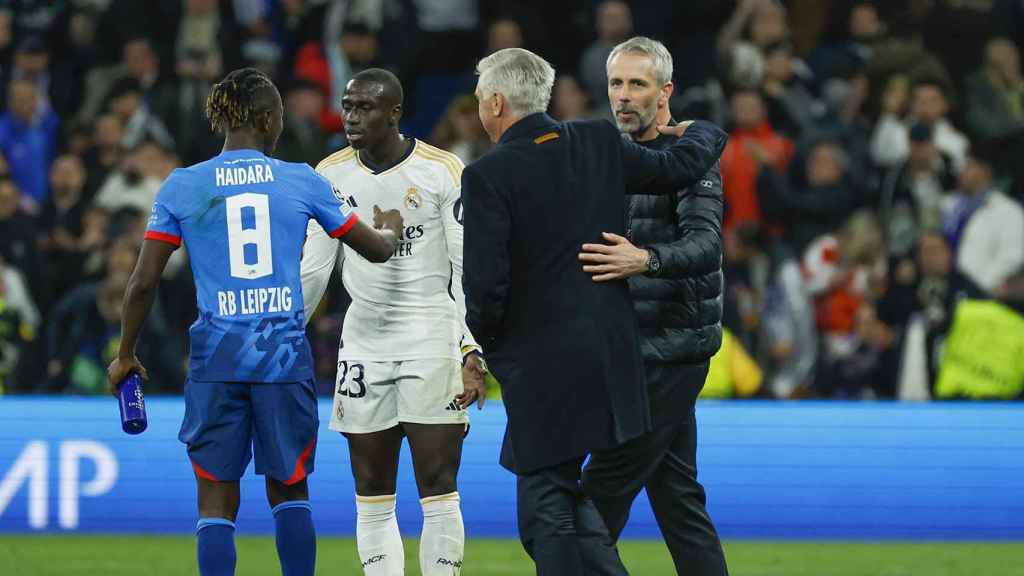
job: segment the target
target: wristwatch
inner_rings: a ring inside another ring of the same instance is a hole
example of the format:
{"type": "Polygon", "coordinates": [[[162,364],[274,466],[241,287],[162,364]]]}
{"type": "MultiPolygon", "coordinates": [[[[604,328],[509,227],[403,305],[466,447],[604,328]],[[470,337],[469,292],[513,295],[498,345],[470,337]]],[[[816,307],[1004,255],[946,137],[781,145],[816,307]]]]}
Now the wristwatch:
{"type": "Polygon", "coordinates": [[[481,365],[485,373],[489,373],[489,369],[485,360],[482,354],[482,351],[479,347],[468,345],[462,347],[461,351],[462,353],[462,364],[465,365],[466,361],[471,354],[475,354],[479,356],[481,365]]]}
{"type": "Polygon", "coordinates": [[[660,271],[661,263],[660,258],[655,250],[651,249],[647,249],[648,255],[646,276],[652,277],[656,277],[660,271]]]}

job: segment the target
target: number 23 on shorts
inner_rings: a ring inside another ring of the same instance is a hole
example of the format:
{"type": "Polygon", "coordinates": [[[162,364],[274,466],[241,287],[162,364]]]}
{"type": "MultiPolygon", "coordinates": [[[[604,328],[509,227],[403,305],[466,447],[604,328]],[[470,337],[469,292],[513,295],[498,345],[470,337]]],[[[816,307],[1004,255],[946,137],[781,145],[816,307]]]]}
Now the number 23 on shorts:
{"type": "Polygon", "coordinates": [[[338,364],[339,377],[337,385],[336,393],[342,396],[353,398],[361,398],[365,396],[366,392],[366,387],[364,381],[364,368],[362,364],[354,363],[350,364],[346,361],[339,361],[338,364]]]}

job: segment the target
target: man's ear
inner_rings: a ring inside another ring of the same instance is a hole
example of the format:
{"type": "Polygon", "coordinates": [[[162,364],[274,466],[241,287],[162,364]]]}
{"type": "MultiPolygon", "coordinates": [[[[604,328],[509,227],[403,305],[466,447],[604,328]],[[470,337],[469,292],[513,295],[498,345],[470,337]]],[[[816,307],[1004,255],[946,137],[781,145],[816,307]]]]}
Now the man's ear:
{"type": "Polygon", "coordinates": [[[491,109],[493,117],[499,117],[501,116],[505,106],[504,96],[500,93],[496,93],[492,96],[491,105],[491,109]]]}
{"type": "Polygon", "coordinates": [[[674,86],[672,82],[668,82],[662,88],[658,103],[659,107],[667,107],[670,99],[674,91],[674,86]]]}
{"type": "Polygon", "coordinates": [[[403,109],[401,103],[392,108],[389,120],[389,124],[392,126],[397,126],[402,116],[403,109]]]}

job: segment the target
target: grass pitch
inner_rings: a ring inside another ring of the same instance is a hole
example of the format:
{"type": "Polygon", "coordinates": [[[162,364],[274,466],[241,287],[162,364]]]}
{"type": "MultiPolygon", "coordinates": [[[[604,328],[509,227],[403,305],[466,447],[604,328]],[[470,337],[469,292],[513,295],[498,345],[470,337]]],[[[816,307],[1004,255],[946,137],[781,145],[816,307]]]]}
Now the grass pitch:
{"type": "MultiPolygon", "coordinates": [[[[734,541],[726,543],[726,553],[732,576],[974,576],[979,575],[1024,576],[1024,543],[909,543],[763,542],[734,541]]],[[[173,536],[0,536],[0,574],[15,576],[136,576],[141,573],[162,576],[196,575],[193,538],[173,536]]],[[[531,563],[516,540],[470,540],[467,545],[464,576],[533,575],[531,563]]],[[[667,550],[661,542],[624,541],[620,548],[627,567],[634,576],[654,576],[675,574],[667,550]]],[[[280,575],[273,540],[266,537],[240,537],[237,542],[239,560],[237,574],[247,576],[280,575]]],[[[361,575],[353,539],[322,538],[318,544],[318,575],[361,575]]],[[[407,575],[419,575],[416,541],[406,541],[407,575]]]]}

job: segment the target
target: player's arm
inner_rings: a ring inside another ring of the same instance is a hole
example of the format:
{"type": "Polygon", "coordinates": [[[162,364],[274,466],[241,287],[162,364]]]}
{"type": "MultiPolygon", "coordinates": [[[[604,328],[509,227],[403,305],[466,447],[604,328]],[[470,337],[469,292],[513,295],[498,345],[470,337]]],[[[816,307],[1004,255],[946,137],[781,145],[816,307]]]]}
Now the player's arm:
{"type": "Polygon", "coordinates": [[[486,368],[483,361],[481,350],[466,323],[466,305],[463,287],[463,209],[461,197],[461,187],[459,182],[453,182],[443,198],[441,209],[441,215],[444,228],[446,248],[452,271],[451,286],[451,295],[455,303],[457,329],[462,336],[460,340],[460,348],[463,359],[463,378],[464,390],[456,399],[463,410],[476,401],[479,409],[483,407],[486,397],[486,368]]]}
{"type": "Polygon", "coordinates": [[[343,254],[336,240],[329,237],[317,223],[311,221],[307,229],[307,236],[303,248],[300,273],[305,309],[305,321],[308,323],[326,291],[339,256],[339,252],[343,254]]]}
{"type": "Polygon", "coordinates": [[[371,262],[376,263],[382,263],[388,261],[394,252],[401,236],[401,230],[404,224],[401,215],[394,211],[395,215],[389,215],[381,230],[377,230],[358,220],[349,231],[340,237],[341,241],[350,247],[359,254],[371,262]]]}
{"type": "Polygon", "coordinates": [[[313,172],[314,181],[312,186],[311,203],[312,215],[319,223],[331,238],[339,239],[369,261],[376,263],[386,262],[394,252],[401,235],[404,224],[400,214],[396,209],[385,213],[375,210],[374,228],[360,221],[347,204],[340,199],[340,193],[336,194],[330,182],[320,174],[313,172]]]}
{"type": "Polygon", "coordinates": [[[143,379],[148,380],[148,374],[137,358],[135,352],[138,336],[151,308],[162,273],[170,256],[177,246],[162,240],[145,239],[134,270],[129,280],[122,307],[121,341],[117,356],[108,368],[108,377],[112,394],[117,395],[120,382],[132,372],[137,372],[143,379]]]}
{"type": "Polygon", "coordinates": [[[668,242],[636,246],[628,239],[614,234],[604,233],[605,244],[585,243],[579,256],[584,272],[591,274],[594,281],[601,282],[623,279],[643,274],[658,278],[677,279],[711,273],[720,267],[722,250],[720,225],[724,207],[720,170],[717,163],[700,182],[683,191],[676,208],[677,228],[675,239],[668,242]],[[660,263],[652,270],[652,262],[660,263]]]}
{"type": "Polygon", "coordinates": [[[675,279],[709,274],[719,269],[722,263],[722,239],[721,226],[724,210],[724,196],[720,167],[716,161],[715,166],[705,174],[701,181],[683,191],[676,210],[677,224],[676,240],[644,246],[647,250],[655,253],[660,264],[659,270],[650,273],[656,277],[675,279]]]}
{"type": "Polygon", "coordinates": [[[660,132],[678,137],[677,141],[665,150],[649,149],[616,135],[621,145],[624,172],[627,188],[661,189],[667,194],[693,185],[709,171],[718,160],[727,142],[727,134],[714,124],[704,121],[682,122],[676,126],[663,126],[658,128],[660,132]]]}
{"type": "Polygon", "coordinates": [[[141,250],[128,284],[123,302],[120,349],[117,356],[108,367],[108,376],[111,392],[116,395],[121,382],[130,372],[135,372],[148,381],[148,374],[135,355],[136,343],[143,324],[151,308],[158,284],[171,253],[181,245],[182,237],[180,222],[173,209],[178,191],[184,183],[183,171],[175,170],[164,183],[156,197],[141,250]]]}

